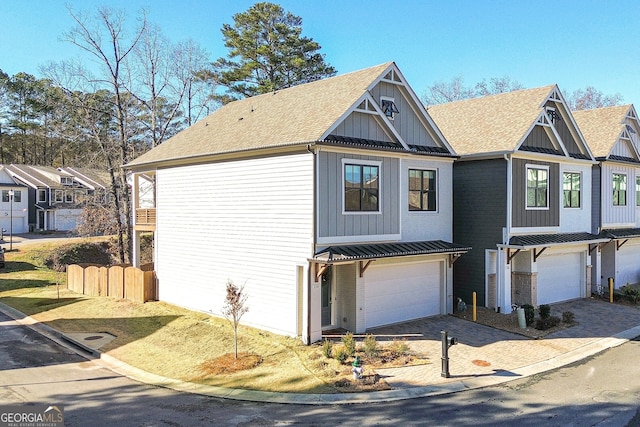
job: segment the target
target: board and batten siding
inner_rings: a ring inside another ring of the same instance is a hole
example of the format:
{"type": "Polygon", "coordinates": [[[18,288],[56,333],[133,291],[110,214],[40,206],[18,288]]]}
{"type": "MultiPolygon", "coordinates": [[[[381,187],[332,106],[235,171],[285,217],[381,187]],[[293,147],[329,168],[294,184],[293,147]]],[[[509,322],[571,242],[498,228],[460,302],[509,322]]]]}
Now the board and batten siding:
{"type": "Polygon", "coordinates": [[[348,154],[321,150],[318,154],[318,199],[317,203],[318,215],[318,242],[325,244],[337,242],[345,243],[351,241],[375,241],[377,236],[399,235],[400,231],[399,210],[399,159],[375,156],[348,154]],[[359,161],[372,161],[381,162],[380,173],[379,203],[381,208],[381,212],[349,213],[343,213],[343,159],[353,160],[355,164],[359,161]]]}
{"type": "Polygon", "coordinates": [[[512,178],[513,182],[512,189],[512,227],[551,227],[560,225],[559,211],[560,207],[560,186],[559,165],[556,163],[544,162],[527,159],[513,158],[512,178]],[[549,166],[548,183],[548,209],[526,209],[527,187],[527,165],[549,166]]]}
{"type": "Polygon", "coordinates": [[[400,85],[381,82],[370,91],[376,102],[380,102],[381,97],[393,98],[395,104],[399,111],[392,120],[392,124],[407,144],[427,146],[435,146],[437,145],[425,127],[422,121],[415,113],[410,103],[405,97],[404,93],[406,90],[400,85]]]}
{"type": "Polygon", "coordinates": [[[306,153],[168,168],[157,170],[157,190],[156,269],[159,285],[159,300],[194,309],[220,315],[225,299],[225,287],[228,280],[245,287],[248,311],[242,318],[243,323],[287,335],[297,335],[297,273],[299,265],[305,265],[311,254],[313,231],[313,154],[306,153]]]}
{"type": "Polygon", "coordinates": [[[349,137],[368,139],[378,141],[392,142],[392,140],[372,115],[358,112],[352,112],[345,120],[340,123],[332,133],[332,134],[349,137]]]}
{"type": "Polygon", "coordinates": [[[507,224],[507,162],[503,159],[455,162],[453,168],[453,196],[454,204],[453,213],[454,243],[469,246],[473,249],[459,258],[454,265],[454,298],[461,297],[467,302],[472,301],[472,292],[477,292],[479,305],[485,306],[485,249],[495,250],[497,244],[502,243],[503,229],[507,224]]]}
{"type": "Polygon", "coordinates": [[[602,228],[621,226],[634,226],[636,222],[635,215],[636,211],[635,194],[635,182],[636,172],[634,167],[620,164],[605,162],[602,166],[601,200],[602,200],[602,228]],[[613,174],[621,174],[626,175],[626,206],[613,206],[613,174]]]}

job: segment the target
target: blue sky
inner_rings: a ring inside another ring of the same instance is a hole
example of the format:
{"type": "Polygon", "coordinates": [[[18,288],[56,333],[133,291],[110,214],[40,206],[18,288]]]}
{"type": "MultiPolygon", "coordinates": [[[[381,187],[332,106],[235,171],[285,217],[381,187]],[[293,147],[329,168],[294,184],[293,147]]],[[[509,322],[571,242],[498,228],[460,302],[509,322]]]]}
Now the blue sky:
{"type": "MultiPolygon", "coordinates": [[[[393,60],[397,63],[410,84],[420,96],[430,84],[462,75],[467,86],[486,78],[508,76],[529,88],[556,83],[565,94],[590,85],[607,94],[621,93],[625,102],[640,106],[640,0],[565,0],[543,1],[507,0],[283,0],[278,2],[286,10],[302,17],[304,34],[319,42],[328,62],[341,74],[393,60]]],[[[0,69],[11,75],[21,71],[40,76],[39,67],[47,62],[82,57],[76,48],[59,40],[62,33],[74,26],[64,4],[76,10],[91,11],[102,5],[125,10],[132,20],[143,6],[149,11],[149,20],[159,26],[174,43],[191,37],[210,53],[212,61],[226,54],[220,30],[223,23],[233,23],[232,15],[246,10],[255,2],[242,0],[65,0],[0,0],[0,69]]]]}

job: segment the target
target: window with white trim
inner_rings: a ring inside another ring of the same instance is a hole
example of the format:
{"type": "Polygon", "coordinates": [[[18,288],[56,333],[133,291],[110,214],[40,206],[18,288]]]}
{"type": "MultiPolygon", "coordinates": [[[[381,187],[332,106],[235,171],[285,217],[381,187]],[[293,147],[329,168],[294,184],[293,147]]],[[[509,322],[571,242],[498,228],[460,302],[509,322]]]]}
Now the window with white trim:
{"type": "Polygon", "coordinates": [[[44,189],[38,189],[37,192],[37,201],[38,203],[42,203],[46,202],[46,190],[44,189]]]}
{"type": "Polygon", "coordinates": [[[436,198],[437,194],[436,189],[436,170],[425,170],[409,169],[409,180],[408,191],[409,211],[436,211],[436,198]]]}
{"type": "Polygon", "coordinates": [[[581,173],[575,172],[565,172],[563,175],[563,196],[564,202],[563,206],[566,208],[580,208],[581,184],[581,173]]]}
{"type": "Polygon", "coordinates": [[[69,190],[70,191],[65,191],[65,203],[73,203],[74,201],[74,192],[69,190]]]}
{"type": "Polygon", "coordinates": [[[548,167],[538,166],[526,166],[527,185],[526,194],[527,194],[526,207],[529,209],[548,209],[549,204],[548,197],[548,181],[549,171],[548,167]]]}
{"type": "Polygon", "coordinates": [[[54,199],[55,203],[63,203],[64,199],[64,191],[62,190],[55,190],[54,193],[54,199]]]}
{"type": "Polygon", "coordinates": [[[627,206],[627,182],[626,184],[627,174],[614,173],[612,174],[613,194],[613,206],[627,206]]]}
{"type": "Polygon", "coordinates": [[[379,174],[380,168],[379,164],[362,164],[354,162],[344,163],[343,187],[344,197],[344,210],[347,212],[378,212],[380,208],[379,200],[380,186],[379,174]]]}
{"type": "MultiPolygon", "coordinates": [[[[2,190],[2,202],[9,202],[11,201],[10,192],[11,190],[2,190]]],[[[13,202],[21,203],[21,190],[13,190],[13,202]]]]}

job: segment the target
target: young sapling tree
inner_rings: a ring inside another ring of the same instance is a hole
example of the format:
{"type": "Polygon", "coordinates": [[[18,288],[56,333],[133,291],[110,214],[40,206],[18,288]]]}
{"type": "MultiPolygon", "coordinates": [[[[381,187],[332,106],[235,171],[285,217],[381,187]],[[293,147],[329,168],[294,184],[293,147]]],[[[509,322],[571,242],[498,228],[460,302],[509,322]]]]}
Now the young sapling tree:
{"type": "Polygon", "coordinates": [[[222,313],[225,317],[232,324],[234,331],[235,358],[237,359],[238,355],[238,328],[241,317],[248,311],[248,307],[245,305],[248,296],[244,293],[244,285],[239,288],[234,284],[232,280],[228,280],[226,286],[226,294],[225,305],[223,306],[222,313]]]}

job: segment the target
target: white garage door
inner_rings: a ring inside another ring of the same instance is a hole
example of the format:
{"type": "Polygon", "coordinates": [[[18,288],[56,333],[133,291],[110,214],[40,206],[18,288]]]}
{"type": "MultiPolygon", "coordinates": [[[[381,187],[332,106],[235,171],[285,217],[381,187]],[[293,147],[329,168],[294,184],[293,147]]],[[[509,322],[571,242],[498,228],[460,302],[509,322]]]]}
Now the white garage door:
{"type": "Polygon", "coordinates": [[[628,283],[640,283],[640,242],[636,243],[635,241],[630,240],[619,248],[616,258],[616,288],[622,287],[628,283]]]}
{"type": "Polygon", "coordinates": [[[13,229],[11,230],[11,224],[10,217],[0,217],[0,228],[7,230],[3,233],[6,235],[9,235],[11,231],[15,234],[25,233],[28,231],[25,225],[25,219],[22,217],[13,217],[13,229]]]}
{"type": "Polygon", "coordinates": [[[537,300],[538,304],[548,304],[572,299],[581,298],[581,293],[584,273],[582,270],[582,260],[583,252],[574,252],[576,253],[552,254],[538,258],[537,295],[537,300]]]}
{"type": "Polygon", "coordinates": [[[440,314],[441,289],[440,262],[420,263],[377,266],[372,266],[365,275],[365,308],[366,328],[389,324],[428,316],[440,314]]]}

